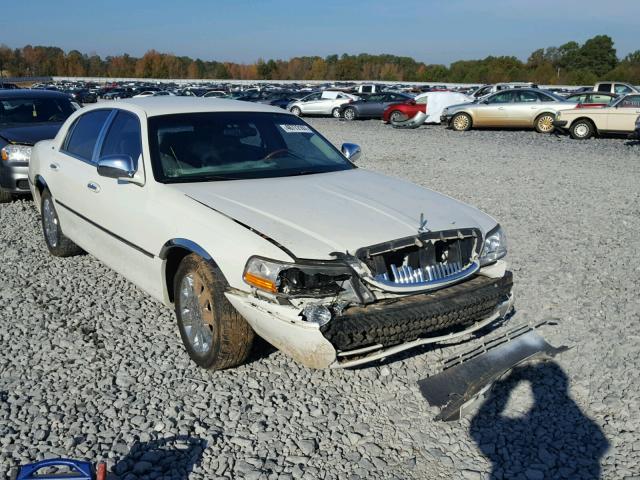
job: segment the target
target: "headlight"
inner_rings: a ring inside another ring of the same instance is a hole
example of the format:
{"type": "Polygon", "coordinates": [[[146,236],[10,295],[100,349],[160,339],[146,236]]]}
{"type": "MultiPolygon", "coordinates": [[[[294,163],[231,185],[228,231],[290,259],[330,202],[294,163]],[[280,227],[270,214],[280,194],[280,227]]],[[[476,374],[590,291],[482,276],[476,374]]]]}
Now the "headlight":
{"type": "Polygon", "coordinates": [[[506,235],[503,229],[499,225],[488,233],[485,239],[480,258],[480,264],[483,266],[494,262],[504,257],[507,253],[507,242],[506,235]]]}
{"type": "Polygon", "coordinates": [[[0,150],[0,154],[3,161],[14,162],[20,162],[25,163],[29,162],[31,154],[32,148],[31,146],[17,145],[7,145],[0,150]]]}
{"type": "Polygon", "coordinates": [[[245,267],[243,278],[246,283],[260,290],[275,294],[292,297],[298,296],[303,297],[321,297],[335,295],[350,289],[349,282],[352,276],[352,271],[348,266],[342,263],[327,262],[309,263],[290,263],[267,259],[260,257],[251,257],[245,267]]]}

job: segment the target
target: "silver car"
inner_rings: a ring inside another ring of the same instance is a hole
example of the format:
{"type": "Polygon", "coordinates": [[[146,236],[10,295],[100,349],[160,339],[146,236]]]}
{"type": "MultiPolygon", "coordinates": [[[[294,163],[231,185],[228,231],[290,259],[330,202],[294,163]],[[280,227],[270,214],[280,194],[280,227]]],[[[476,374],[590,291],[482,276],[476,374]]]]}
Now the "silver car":
{"type": "Polygon", "coordinates": [[[441,122],[457,131],[464,131],[472,128],[485,127],[534,128],[541,133],[551,133],[554,129],[555,113],[559,110],[573,108],[577,104],[547,91],[533,88],[518,88],[501,91],[481,98],[474,102],[452,106],[444,109],[441,116],[441,122]]]}
{"type": "Polygon", "coordinates": [[[288,110],[298,116],[307,115],[330,115],[336,118],[340,118],[341,114],[341,107],[345,104],[353,101],[354,97],[345,93],[338,92],[330,97],[324,92],[316,92],[291,103],[287,107],[288,110]]]}

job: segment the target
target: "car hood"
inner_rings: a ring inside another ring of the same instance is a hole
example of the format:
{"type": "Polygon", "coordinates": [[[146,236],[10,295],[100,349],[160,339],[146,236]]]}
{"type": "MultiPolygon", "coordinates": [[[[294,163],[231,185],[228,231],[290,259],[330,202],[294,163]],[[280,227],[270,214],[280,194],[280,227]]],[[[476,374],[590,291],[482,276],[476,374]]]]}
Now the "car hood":
{"type": "Polygon", "coordinates": [[[475,208],[433,191],[402,180],[360,169],[302,176],[262,179],[176,184],[171,185],[191,199],[219,212],[279,243],[299,258],[316,259],[330,259],[332,252],[348,252],[353,254],[358,248],[417,234],[422,214],[426,222],[426,227],[432,231],[471,227],[480,228],[484,234],[496,225],[495,220],[475,208]]]}
{"type": "Polygon", "coordinates": [[[34,145],[37,141],[51,139],[55,137],[63,122],[56,122],[54,123],[49,123],[35,124],[27,126],[0,126],[0,137],[11,143],[34,145]]]}

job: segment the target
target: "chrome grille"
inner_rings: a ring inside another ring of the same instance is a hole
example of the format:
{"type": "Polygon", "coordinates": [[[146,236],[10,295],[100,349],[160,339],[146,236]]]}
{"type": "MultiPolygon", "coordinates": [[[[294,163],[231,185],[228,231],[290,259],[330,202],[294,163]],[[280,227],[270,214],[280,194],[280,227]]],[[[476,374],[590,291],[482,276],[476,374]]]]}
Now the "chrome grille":
{"type": "Polygon", "coordinates": [[[440,280],[448,279],[449,277],[453,277],[463,271],[462,265],[458,262],[440,263],[437,264],[415,269],[408,265],[398,266],[392,264],[390,267],[392,275],[392,279],[387,272],[375,277],[376,280],[399,285],[418,284],[422,284],[440,280]]]}

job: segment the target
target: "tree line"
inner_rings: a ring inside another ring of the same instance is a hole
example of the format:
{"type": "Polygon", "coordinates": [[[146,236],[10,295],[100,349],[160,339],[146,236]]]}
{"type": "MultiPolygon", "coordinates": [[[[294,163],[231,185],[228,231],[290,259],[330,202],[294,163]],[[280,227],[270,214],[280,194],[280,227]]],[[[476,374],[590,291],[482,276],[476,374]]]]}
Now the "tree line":
{"type": "Polygon", "coordinates": [[[134,57],[127,54],[103,57],[74,50],[67,52],[57,47],[29,45],[14,49],[0,44],[0,74],[5,77],[40,76],[64,76],[215,79],[316,80],[363,80],[480,83],[490,83],[510,81],[529,81],[541,84],[592,84],[601,79],[610,79],[640,84],[640,49],[619,60],[612,38],[606,35],[597,35],[581,44],[573,40],[558,47],[541,48],[531,53],[526,62],[512,56],[491,56],[478,60],[460,60],[449,65],[429,64],[404,56],[363,54],[295,57],[288,60],[260,59],[250,65],[231,62],[207,61],[150,50],[141,57],[134,57]]]}

